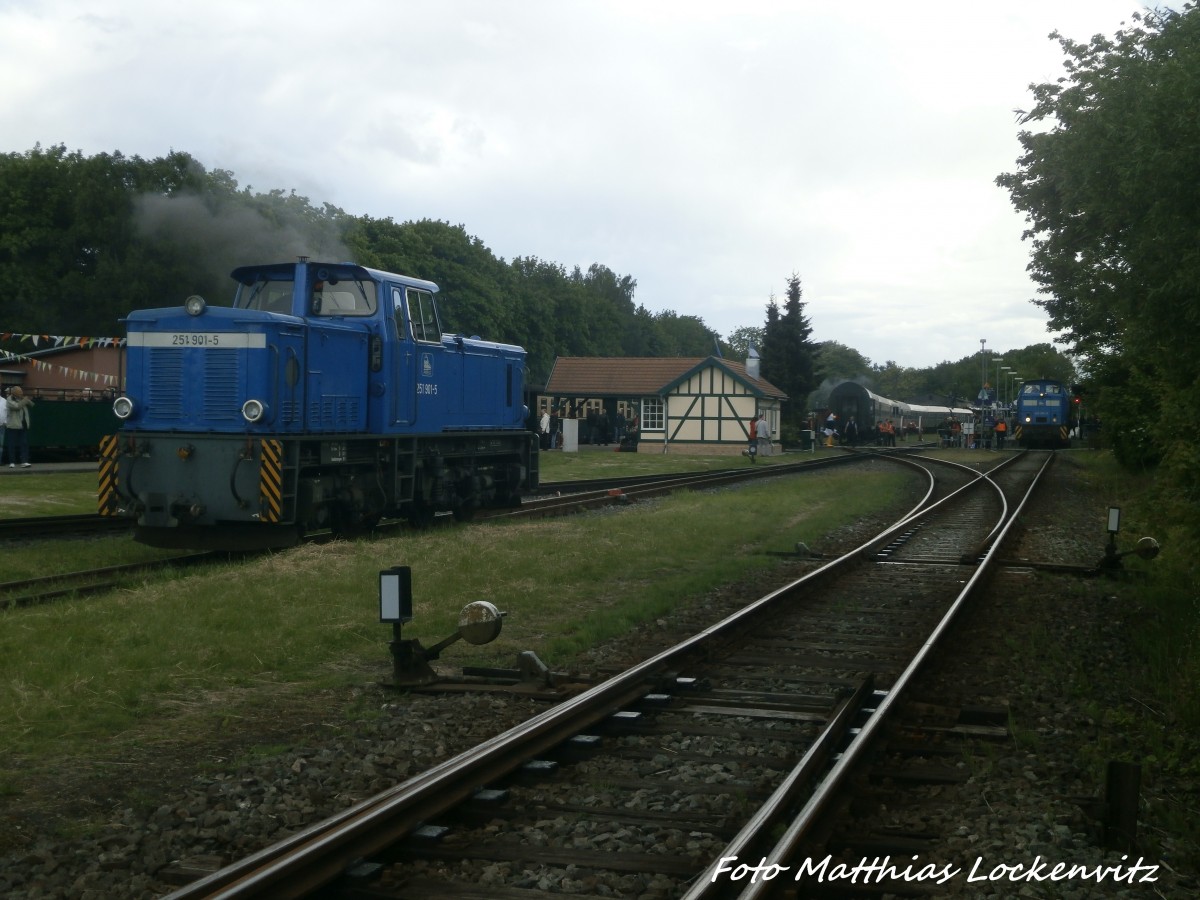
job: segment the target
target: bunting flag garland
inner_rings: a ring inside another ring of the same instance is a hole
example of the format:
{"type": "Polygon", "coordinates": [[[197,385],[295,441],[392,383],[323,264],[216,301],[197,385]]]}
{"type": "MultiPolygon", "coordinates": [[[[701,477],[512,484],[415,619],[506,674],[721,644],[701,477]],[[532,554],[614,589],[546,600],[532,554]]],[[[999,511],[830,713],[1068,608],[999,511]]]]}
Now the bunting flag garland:
{"type": "MultiPolygon", "coordinates": [[[[44,349],[80,347],[84,349],[125,346],[126,342],[124,338],[106,337],[101,338],[6,332],[0,332],[0,343],[15,340],[19,343],[29,343],[36,349],[45,345],[44,349]]],[[[118,387],[118,380],[116,376],[72,368],[51,363],[23,354],[0,349],[0,361],[22,362],[39,371],[56,371],[77,380],[112,387],[118,387]]]]}
{"type": "Polygon", "coordinates": [[[44,343],[49,348],[56,348],[78,346],[83,348],[119,346],[124,346],[126,342],[125,338],[111,337],[93,337],[38,334],[11,332],[0,332],[0,342],[7,342],[13,340],[22,343],[31,343],[36,349],[44,343]]]}

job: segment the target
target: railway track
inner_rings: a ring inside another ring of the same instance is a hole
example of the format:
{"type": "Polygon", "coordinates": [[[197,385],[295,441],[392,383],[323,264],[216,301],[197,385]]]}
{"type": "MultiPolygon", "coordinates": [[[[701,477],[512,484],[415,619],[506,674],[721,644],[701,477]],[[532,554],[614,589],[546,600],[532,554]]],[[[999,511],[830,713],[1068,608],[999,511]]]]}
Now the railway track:
{"type": "Polygon", "coordinates": [[[82,536],[99,534],[128,532],[132,526],[128,521],[92,514],[73,514],[71,515],[12,518],[0,519],[0,541],[37,540],[62,538],[68,536],[82,536]]]}
{"type": "MultiPolygon", "coordinates": [[[[567,496],[573,497],[578,504],[581,494],[593,495],[597,501],[611,501],[610,490],[652,491],[656,488],[668,489],[671,484],[686,486],[689,481],[702,486],[707,479],[715,483],[740,480],[740,475],[755,478],[787,473],[791,471],[841,465],[848,461],[848,457],[832,457],[776,466],[748,469],[744,467],[705,473],[685,473],[552,482],[543,484],[538,492],[525,498],[522,506],[535,510],[553,506],[567,496]]],[[[128,533],[134,526],[133,520],[87,513],[55,516],[0,518],[0,541],[42,540],[95,535],[128,533]]],[[[388,520],[379,527],[384,531],[395,531],[405,526],[401,520],[388,520]]],[[[476,518],[490,517],[492,511],[481,511],[476,518]]]]}
{"type": "MultiPolygon", "coordinates": [[[[580,511],[662,495],[673,491],[715,488],[750,480],[799,474],[818,469],[855,463],[856,457],[841,456],[776,466],[734,469],[712,472],[554,483],[545,486],[542,493],[525,501],[521,507],[511,510],[485,510],[478,513],[474,520],[534,518],[573,514],[580,511]]],[[[231,554],[224,551],[209,551],[176,555],[151,562],[111,566],[0,583],[0,608],[25,607],[70,597],[101,593],[117,588],[128,579],[166,568],[190,567],[211,560],[228,558],[231,554]]],[[[102,531],[128,531],[128,526],[114,529],[111,518],[94,515],[67,516],[0,520],[0,539],[20,535],[24,540],[36,537],[51,539],[102,531]]],[[[412,526],[398,519],[382,522],[373,532],[379,536],[393,536],[412,526]]],[[[441,514],[432,523],[438,527],[452,526],[456,521],[451,514],[441,514]]],[[[336,539],[332,532],[320,532],[306,537],[314,543],[336,539]]]]}
{"type": "Polygon", "coordinates": [[[595,896],[762,897],[782,883],[733,877],[738,865],[768,860],[782,872],[796,872],[816,832],[914,678],[997,560],[1023,504],[1052,457],[1023,453],[985,474],[940,463],[937,479],[922,460],[903,463],[926,469],[929,488],[920,505],[870,541],[674,646],[441,765],[175,892],[171,897],[280,897],[321,896],[530,898],[550,889],[595,896]]]}
{"type": "Polygon", "coordinates": [[[132,579],[169,568],[188,568],[211,561],[230,558],[231,554],[214,552],[200,552],[169,557],[147,562],[110,566],[5,582],[0,583],[0,609],[28,607],[61,599],[104,593],[118,588],[132,579]]]}

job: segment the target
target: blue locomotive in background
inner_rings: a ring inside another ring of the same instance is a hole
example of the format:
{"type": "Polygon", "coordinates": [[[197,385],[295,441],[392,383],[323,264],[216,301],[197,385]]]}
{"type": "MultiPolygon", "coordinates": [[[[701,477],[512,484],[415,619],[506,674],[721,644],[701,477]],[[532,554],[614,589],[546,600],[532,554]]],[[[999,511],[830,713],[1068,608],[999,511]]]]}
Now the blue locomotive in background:
{"type": "Polygon", "coordinates": [[[99,507],[103,514],[136,518],[136,539],[159,546],[241,549],[295,544],[305,532],[329,528],[346,535],[368,530],[382,517],[403,517],[423,525],[441,510],[465,519],[477,508],[515,505],[538,481],[537,436],[525,429],[523,348],[441,332],[434,283],[345,263],[300,262],[239,267],[231,274],[238,284],[232,307],[212,306],[194,295],[182,307],[136,311],[127,318],[126,392],[113,403],[122,427],[102,443],[99,507]]]}
{"type": "Polygon", "coordinates": [[[1014,416],[1013,437],[1020,446],[1030,448],[1066,448],[1070,446],[1071,416],[1071,407],[1066,386],[1060,380],[1043,378],[1027,380],[1021,384],[1014,405],[1014,416]]]}

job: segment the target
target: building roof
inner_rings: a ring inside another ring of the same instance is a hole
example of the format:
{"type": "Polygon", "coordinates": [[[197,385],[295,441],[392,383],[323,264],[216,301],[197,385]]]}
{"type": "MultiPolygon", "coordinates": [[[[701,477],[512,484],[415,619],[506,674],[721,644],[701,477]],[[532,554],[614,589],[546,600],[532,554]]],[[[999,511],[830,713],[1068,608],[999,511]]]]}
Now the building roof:
{"type": "Polygon", "coordinates": [[[591,396],[596,397],[662,395],[698,370],[714,366],[723,369],[745,385],[750,392],[759,396],[782,400],[788,398],[785,393],[764,379],[754,379],[747,374],[744,363],[710,356],[703,357],[557,357],[545,387],[545,393],[560,396],[591,396]]]}

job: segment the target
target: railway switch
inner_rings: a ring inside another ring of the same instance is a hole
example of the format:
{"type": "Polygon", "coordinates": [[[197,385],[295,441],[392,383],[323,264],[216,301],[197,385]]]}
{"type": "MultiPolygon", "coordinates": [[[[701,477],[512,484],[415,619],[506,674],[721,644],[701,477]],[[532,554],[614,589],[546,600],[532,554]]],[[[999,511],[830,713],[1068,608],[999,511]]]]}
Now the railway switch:
{"type": "Polygon", "coordinates": [[[1109,534],[1109,542],[1105,547],[1105,555],[1099,564],[1099,569],[1110,571],[1121,569],[1123,557],[1134,555],[1144,559],[1153,559],[1158,555],[1160,548],[1159,542],[1151,537],[1142,537],[1132,550],[1117,551],[1116,537],[1120,529],[1121,507],[1109,507],[1107,518],[1107,530],[1109,534]]]}
{"type": "Polygon", "coordinates": [[[462,638],[475,646],[488,643],[499,637],[505,614],[488,601],[475,601],[467,604],[460,612],[455,633],[429,648],[424,648],[418,639],[403,639],[401,632],[402,625],[413,620],[413,597],[410,567],[401,566],[379,571],[379,586],[380,622],[392,625],[393,633],[389,646],[393,661],[393,686],[410,686],[428,684],[439,679],[429,663],[438,658],[443,650],[462,638]]]}

